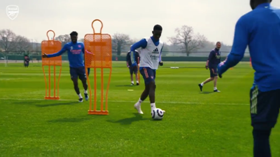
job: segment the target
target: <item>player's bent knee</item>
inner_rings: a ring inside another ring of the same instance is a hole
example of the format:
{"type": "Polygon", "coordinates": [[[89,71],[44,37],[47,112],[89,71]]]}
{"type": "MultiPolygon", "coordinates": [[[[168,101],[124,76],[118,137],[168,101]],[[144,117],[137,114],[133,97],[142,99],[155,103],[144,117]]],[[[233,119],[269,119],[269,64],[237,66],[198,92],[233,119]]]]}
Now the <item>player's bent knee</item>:
{"type": "Polygon", "coordinates": [[[75,78],[70,79],[74,82],[78,82],[78,80],[79,79],[75,78]]]}
{"type": "Polygon", "coordinates": [[[78,83],[74,82],[74,88],[78,88],[78,83]]]}
{"type": "Polygon", "coordinates": [[[150,84],[146,84],[145,86],[145,90],[149,90],[150,86],[150,84]]]}
{"type": "Polygon", "coordinates": [[[87,81],[87,79],[84,78],[80,80],[83,82],[84,83],[88,82],[87,81]]]}
{"type": "Polygon", "coordinates": [[[150,89],[155,89],[155,82],[153,81],[152,80],[149,84],[150,89]]]}
{"type": "Polygon", "coordinates": [[[73,78],[71,79],[74,84],[78,84],[78,79],[77,78],[73,78]]]}

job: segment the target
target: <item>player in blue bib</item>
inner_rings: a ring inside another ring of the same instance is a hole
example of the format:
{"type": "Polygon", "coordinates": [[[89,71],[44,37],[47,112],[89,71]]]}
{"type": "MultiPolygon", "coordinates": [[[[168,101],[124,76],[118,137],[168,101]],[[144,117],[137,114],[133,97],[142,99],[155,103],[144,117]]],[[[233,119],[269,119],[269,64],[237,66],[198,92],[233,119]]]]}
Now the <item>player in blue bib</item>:
{"type": "Polygon", "coordinates": [[[78,33],[75,31],[74,31],[70,33],[71,41],[71,42],[65,44],[62,49],[58,52],[53,54],[45,54],[41,57],[47,58],[59,56],[63,54],[63,53],[67,51],[68,53],[68,58],[69,62],[71,79],[72,79],[74,86],[74,88],[76,92],[79,97],[79,102],[83,102],[83,98],[80,92],[78,85],[78,77],[82,82],[84,89],[84,95],[86,100],[88,100],[88,94],[87,90],[88,86],[87,84],[87,80],[84,63],[84,44],[80,42],[77,42],[78,33]]]}

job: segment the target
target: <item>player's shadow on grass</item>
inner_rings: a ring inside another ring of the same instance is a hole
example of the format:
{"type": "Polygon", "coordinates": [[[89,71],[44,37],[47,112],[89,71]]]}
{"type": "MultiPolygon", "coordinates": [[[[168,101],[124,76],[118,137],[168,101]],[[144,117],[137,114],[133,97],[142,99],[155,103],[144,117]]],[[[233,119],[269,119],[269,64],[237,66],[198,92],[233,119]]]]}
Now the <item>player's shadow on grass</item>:
{"type": "Polygon", "coordinates": [[[43,101],[37,100],[32,101],[34,100],[31,101],[29,100],[26,101],[22,100],[20,101],[16,101],[12,103],[15,104],[24,105],[22,104],[27,105],[34,105],[39,103],[43,103],[43,101]]]}
{"type": "Polygon", "coordinates": [[[56,103],[46,104],[38,105],[35,106],[39,107],[48,107],[55,106],[68,105],[78,104],[78,102],[58,102],[56,103]]]}
{"type": "Polygon", "coordinates": [[[215,92],[204,91],[200,93],[203,94],[211,94],[215,92]]]}
{"type": "Polygon", "coordinates": [[[108,122],[115,123],[120,123],[122,125],[129,125],[136,121],[147,120],[151,120],[148,118],[143,118],[142,115],[138,114],[139,113],[134,113],[134,117],[126,118],[115,121],[111,120],[107,120],[108,122]]]}
{"type": "Polygon", "coordinates": [[[55,100],[51,101],[50,99],[50,101],[46,100],[31,100],[33,101],[27,100],[29,101],[19,101],[12,103],[14,104],[18,104],[23,105],[21,104],[27,105],[25,104],[30,105],[34,105],[38,107],[48,107],[53,106],[68,105],[78,104],[78,102],[64,102],[55,100]]]}
{"type": "Polygon", "coordinates": [[[51,120],[47,122],[54,123],[60,123],[75,122],[81,122],[89,120],[92,120],[92,117],[88,116],[84,116],[86,117],[80,117],[66,118],[51,120]]]}

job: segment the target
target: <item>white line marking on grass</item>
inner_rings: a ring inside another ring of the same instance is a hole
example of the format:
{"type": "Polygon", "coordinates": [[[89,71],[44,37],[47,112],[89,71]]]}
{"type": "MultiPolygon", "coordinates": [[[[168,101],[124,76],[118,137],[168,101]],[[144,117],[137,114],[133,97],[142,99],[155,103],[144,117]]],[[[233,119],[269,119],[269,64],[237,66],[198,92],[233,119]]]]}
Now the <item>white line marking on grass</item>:
{"type": "MultiPolygon", "coordinates": [[[[172,101],[158,101],[157,104],[178,104],[195,105],[214,105],[231,106],[247,106],[250,104],[238,103],[208,103],[210,104],[203,102],[188,102],[172,101]]],[[[13,98],[0,98],[0,100],[9,100],[24,101],[28,101],[32,100],[39,101],[45,100],[46,101],[75,101],[77,100],[71,99],[65,99],[53,100],[37,99],[31,99],[25,98],[27,99],[13,98]]],[[[110,103],[134,103],[137,101],[121,101],[117,100],[119,101],[107,101],[110,103]]],[[[98,102],[100,102],[99,100],[98,102]]],[[[148,104],[148,101],[147,102],[148,104]]]]}

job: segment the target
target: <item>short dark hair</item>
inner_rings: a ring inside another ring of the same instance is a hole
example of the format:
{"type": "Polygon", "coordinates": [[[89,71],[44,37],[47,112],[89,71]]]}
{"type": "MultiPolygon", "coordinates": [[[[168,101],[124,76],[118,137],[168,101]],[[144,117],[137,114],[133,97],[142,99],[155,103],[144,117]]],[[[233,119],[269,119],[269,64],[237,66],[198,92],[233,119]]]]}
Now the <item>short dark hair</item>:
{"type": "Polygon", "coordinates": [[[261,2],[267,3],[267,2],[271,3],[273,1],[271,0],[258,0],[261,2]]]}
{"type": "Polygon", "coordinates": [[[70,36],[76,35],[77,37],[78,33],[76,31],[72,31],[70,34],[70,36]]]}
{"type": "Polygon", "coordinates": [[[153,30],[157,30],[162,31],[162,26],[158,24],[156,24],[153,29],[153,30]]]}

